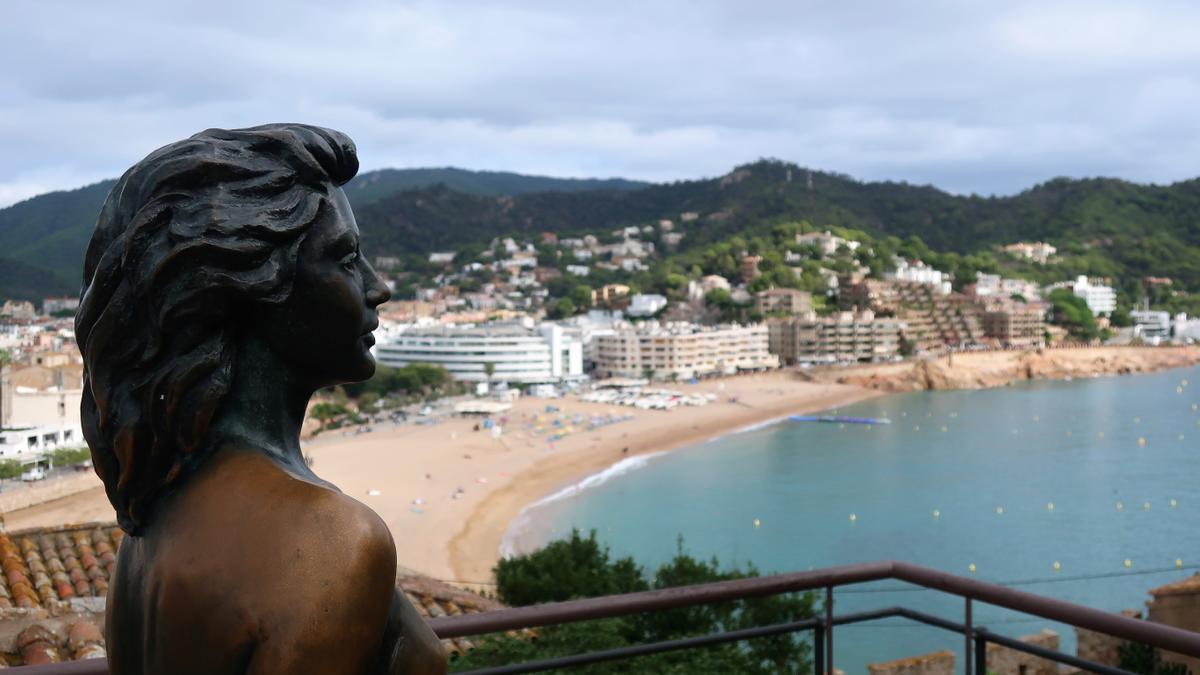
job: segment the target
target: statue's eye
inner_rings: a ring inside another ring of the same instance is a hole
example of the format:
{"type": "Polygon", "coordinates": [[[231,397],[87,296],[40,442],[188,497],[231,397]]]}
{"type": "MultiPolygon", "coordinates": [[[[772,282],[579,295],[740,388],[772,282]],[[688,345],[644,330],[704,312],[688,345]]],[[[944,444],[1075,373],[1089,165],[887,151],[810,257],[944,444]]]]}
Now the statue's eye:
{"type": "Polygon", "coordinates": [[[340,262],[343,266],[349,268],[353,268],[359,257],[359,253],[356,249],[343,258],[340,262]]]}

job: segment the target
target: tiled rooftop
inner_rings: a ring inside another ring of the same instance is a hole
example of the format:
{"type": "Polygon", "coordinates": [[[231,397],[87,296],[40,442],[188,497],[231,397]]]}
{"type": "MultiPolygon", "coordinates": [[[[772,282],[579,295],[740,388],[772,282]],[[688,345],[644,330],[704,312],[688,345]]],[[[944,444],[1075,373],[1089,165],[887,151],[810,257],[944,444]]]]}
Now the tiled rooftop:
{"type": "MultiPolygon", "coordinates": [[[[0,533],[0,667],[105,657],[102,632],[104,600],[124,531],[111,522],[0,533]]],[[[396,584],[425,619],[490,611],[503,608],[499,602],[411,572],[401,572],[396,584]]],[[[471,649],[479,642],[460,638],[442,641],[449,655],[455,656],[471,649]]],[[[533,635],[527,631],[510,634],[515,637],[533,635]]]]}
{"type": "Polygon", "coordinates": [[[1200,593],[1200,573],[1150,590],[1149,592],[1152,596],[1157,597],[1176,595],[1188,595],[1200,593]]]}
{"type": "Polygon", "coordinates": [[[57,602],[86,597],[105,597],[108,587],[108,580],[115,563],[115,554],[124,533],[113,523],[86,525],[22,531],[10,533],[0,531],[0,568],[3,572],[0,582],[0,609],[17,608],[47,608],[57,602]]]}

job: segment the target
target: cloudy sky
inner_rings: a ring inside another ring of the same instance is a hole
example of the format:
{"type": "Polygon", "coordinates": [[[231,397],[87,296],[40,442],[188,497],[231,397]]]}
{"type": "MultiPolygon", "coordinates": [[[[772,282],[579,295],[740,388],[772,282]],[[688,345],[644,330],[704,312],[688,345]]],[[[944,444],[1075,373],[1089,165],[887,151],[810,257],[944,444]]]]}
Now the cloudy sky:
{"type": "Polygon", "coordinates": [[[827,3],[730,1],[548,2],[178,1],[5,0],[0,6],[0,206],[53,189],[71,188],[118,174],[154,148],[209,127],[236,127],[276,121],[302,121],[338,128],[357,140],[364,168],[451,166],[567,176],[611,176],[671,180],[723,174],[738,163],[771,156],[860,178],[929,183],[959,193],[1008,194],[1055,176],[1114,176],[1144,182],[1171,182],[1200,174],[1200,2],[897,1],[827,3]]]}

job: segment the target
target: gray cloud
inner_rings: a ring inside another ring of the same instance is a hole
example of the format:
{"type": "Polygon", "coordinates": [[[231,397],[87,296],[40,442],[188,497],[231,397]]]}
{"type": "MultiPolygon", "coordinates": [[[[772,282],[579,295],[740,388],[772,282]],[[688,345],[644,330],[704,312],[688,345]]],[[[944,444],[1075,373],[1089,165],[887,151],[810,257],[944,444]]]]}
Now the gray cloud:
{"type": "Polygon", "coordinates": [[[1110,175],[1140,181],[1168,182],[1195,176],[1200,147],[1200,42],[1192,39],[1200,8],[1178,2],[979,2],[741,3],[692,1],[627,3],[343,2],[163,2],[81,3],[62,0],[16,0],[0,10],[0,206],[49,189],[69,188],[117,174],[155,147],[207,128],[296,119],[348,131],[359,143],[365,168],[453,165],[574,176],[620,176],[664,180],[721,174],[737,163],[769,155],[862,178],[931,183],[956,192],[1009,193],[1057,175],[1110,175]]]}

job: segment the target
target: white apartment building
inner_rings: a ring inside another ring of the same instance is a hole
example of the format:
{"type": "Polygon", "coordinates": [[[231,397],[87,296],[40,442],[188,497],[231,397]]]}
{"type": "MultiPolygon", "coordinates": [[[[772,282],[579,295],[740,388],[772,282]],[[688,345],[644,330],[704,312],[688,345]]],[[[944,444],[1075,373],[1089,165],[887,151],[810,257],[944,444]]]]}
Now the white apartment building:
{"type": "Polygon", "coordinates": [[[1044,242],[1018,242],[1004,247],[1005,252],[1016,257],[1032,260],[1039,263],[1046,263],[1057,251],[1056,247],[1044,242]]]}
{"type": "Polygon", "coordinates": [[[1072,286],[1072,290],[1076,296],[1083,298],[1093,314],[1098,316],[1110,314],[1116,308],[1116,297],[1115,290],[1110,286],[1091,283],[1087,276],[1079,275],[1072,286]]]}
{"type": "Polygon", "coordinates": [[[1160,339],[1166,339],[1171,337],[1172,319],[1170,313],[1165,311],[1135,310],[1130,312],[1130,317],[1134,325],[1133,335],[1137,337],[1160,339]]]}
{"type": "Polygon", "coordinates": [[[978,271],[975,286],[975,295],[981,297],[995,297],[1008,298],[1014,295],[1020,295],[1028,301],[1040,300],[1040,288],[1036,283],[1021,279],[1004,278],[997,274],[986,274],[978,271]]]}
{"type": "Polygon", "coordinates": [[[656,379],[687,379],[700,376],[734,374],[740,371],[777,368],[780,360],[769,352],[767,329],[763,324],[746,326],[732,325],[705,327],[687,323],[666,323],[649,322],[635,326],[626,324],[614,330],[612,334],[596,335],[596,376],[642,378],[649,374],[656,379]]]}
{"type": "Polygon", "coordinates": [[[567,334],[556,324],[543,324],[536,329],[524,324],[505,323],[458,327],[450,326],[410,329],[375,347],[376,357],[381,364],[394,368],[419,363],[442,366],[458,381],[484,382],[488,379],[485,364],[493,364],[492,382],[525,383],[554,383],[584,378],[582,344],[578,338],[567,334]]]}
{"type": "Polygon", "coordinates": [[[80,427],[63,427],[54,425],[26,426],[6,428],[0,428],[0,460],[19,460],[26,463],[42,458],[45,452],[62,447],[77,447],[85,444],[80,427]]]}
{"type": "Polygon", "coordinates": [[[915,283],[933,286],[940,293],[944,295],[951,293],[950,275],[929,266],[922,261],[910,261],[898,257],[894,260],[895,270],[885,274],[885,278],[896,281],[915,283]]]}
{"type": "Polygon", "coordinates": [[[795,240],[798,245],[815,245],[824,257],[835,254],[839,247],[845,245],[849,250],[855,251],[862,243],[833,235],[829,230],[822,232],[813,232],[796,235],[795,240]]]}
{"type": "Polygon", "coordinates": [[[659,294],[636,294],[631,297],[631,301],[627,310],[628,316],[641,317],[651,316],[667,307],[668,303],[667,298],[659,294]]]}

